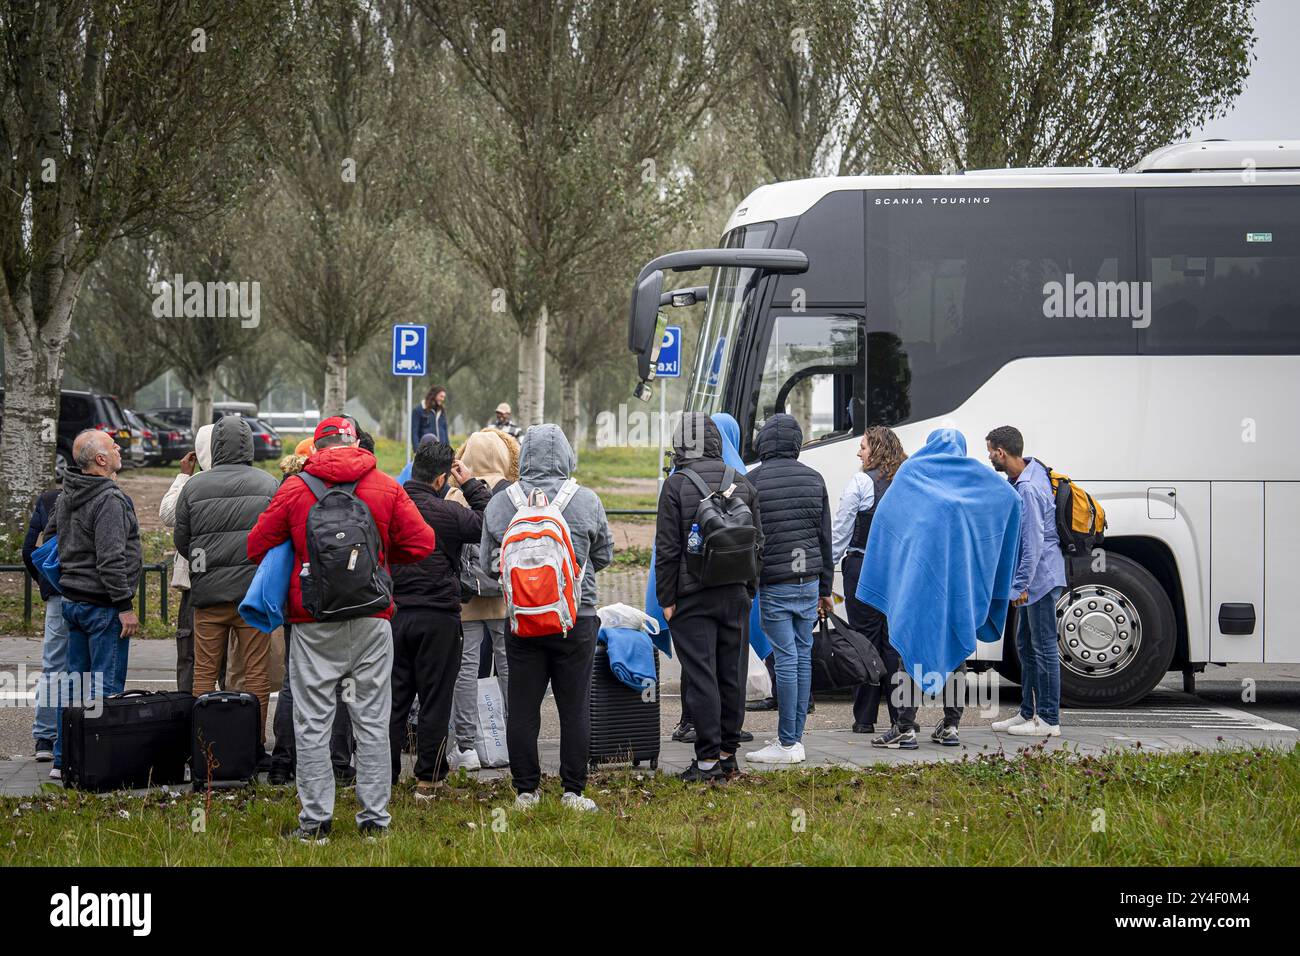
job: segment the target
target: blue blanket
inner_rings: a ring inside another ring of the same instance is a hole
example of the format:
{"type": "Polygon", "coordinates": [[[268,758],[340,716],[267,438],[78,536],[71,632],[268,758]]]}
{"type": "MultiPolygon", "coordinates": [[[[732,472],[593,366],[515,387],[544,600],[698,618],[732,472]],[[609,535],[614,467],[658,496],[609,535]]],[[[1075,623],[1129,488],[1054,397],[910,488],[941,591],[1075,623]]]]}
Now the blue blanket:
{"type": "Polygon", "coordinates": [[[269,633],[284,624],[291,576],[294,570],[295,558],[292,541],[286,541],[268,552],[261,561],[244,599],[239,605],[238,612],[245,622],[265,633],[269,633]]]}
{"type": "MultiPolygon", "coordinates": [[[[718,413],[711,416],[721,433],[723,440],[723,461],[741,474],[747,474],[746,466],[738,451],[740,432],[739,426],[734,417],[726,413],[718,413]]],[[[654,552],[653,547],[645,600],[645,612],[658,620],[660,631],[652,639],[656,647],[668,656],[672,656],[669,628],[656,594],[654,552]]],[[[771,652],[771,646],[762,629],[759,602],[756,598],[752,603],[749,627],[749,642],[760,659],[765,659],[771,652]]]]}
{"type": "Polygon", "coordinates": [[[34,549],[31,554],[32,562],[51,587],[58,593],[62,594],[60,586],[61,568],[58,550],[58,536],[54,535],[41,545],[34,549]]]}
{"type": "Polygon", "coordinates": [[[1021,501],[1011,485],[983,463],[966,456],[966,440],[955,428],[932,431],[924,446],[904,462],[875,512],[856,596],[886,614],[891,644],[897,649],[909,674],[929,693],[939,693],[948,676],[975,651],[976,643],[1000,640],[1010,600],[1011,579],[1016,563],[1021,501]]]}
{"type": "Polygon", "coordinates": [[[608,661],[611,670],[619,681],[639,692],[657,683],[654,656],[654,646],[649,635],[640,629],[621,627],[601,627],[597,640],[606,645],[608,661]]]}

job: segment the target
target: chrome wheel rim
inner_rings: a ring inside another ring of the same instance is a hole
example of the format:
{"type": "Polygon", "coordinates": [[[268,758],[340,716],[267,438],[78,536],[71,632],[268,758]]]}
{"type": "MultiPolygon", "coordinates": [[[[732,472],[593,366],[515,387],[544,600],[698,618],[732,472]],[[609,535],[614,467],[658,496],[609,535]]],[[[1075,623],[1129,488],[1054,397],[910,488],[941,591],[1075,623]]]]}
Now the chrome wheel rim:
{"type": "Polygon", "coordinates": [[[1136,659],[1142,643],[1142,626],[1140,617],[1133,603],[1124,593],[1108,585],[1091,584],[1067,590],[1056,604],[1058,640],[1062,668],[1080,677],[1088,679],[1103,679],[1123,671],[1136,659]]]}

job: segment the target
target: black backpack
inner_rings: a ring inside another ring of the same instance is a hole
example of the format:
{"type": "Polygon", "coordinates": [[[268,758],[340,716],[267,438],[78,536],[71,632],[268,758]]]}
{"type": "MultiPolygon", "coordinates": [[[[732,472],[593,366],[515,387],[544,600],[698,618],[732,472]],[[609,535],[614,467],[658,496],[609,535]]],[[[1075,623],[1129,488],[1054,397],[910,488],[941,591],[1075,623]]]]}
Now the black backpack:
{"type": "Polygon", "coordinates": [[[733,467],[727,465],[719,491],[713,491],[693,469],[685,468],[683,472],[699,491],[701,498],[694,520],[704,541],[700,555],[686,552],[687,566],[705,588],[754,581],[759,571],[757,532],[751,508],[740,498],[733,495],[736,473],[733,467]]]}
{"type": "Polygon", "coordinates": [[[498,597],[503,594],[499,579],[484,572],[480,564],[480,542],[462,544],[459,556],[460,565],[459,578],[462,603],[466,603],[472,599],[479,596],[498,597]]]}
{"type": "Polygon", "coordinates": [[[386,610],[391,603],[393,590],[391,575],[382,562],[378,531],[369,507],[355,495],[356,482],[328,486],[316,476],[301,471],[298,475],[317,498],[307,516],[305,535],[309,564],[300,575],[303,608],[317,621],[339,621],[369,616],[386,610]]]}

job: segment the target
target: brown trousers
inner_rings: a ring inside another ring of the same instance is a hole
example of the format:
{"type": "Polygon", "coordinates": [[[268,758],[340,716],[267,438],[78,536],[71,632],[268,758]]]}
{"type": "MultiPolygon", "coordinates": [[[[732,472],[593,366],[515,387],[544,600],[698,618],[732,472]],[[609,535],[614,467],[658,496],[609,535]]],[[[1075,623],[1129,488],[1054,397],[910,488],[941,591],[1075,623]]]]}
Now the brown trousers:
{"type": "Polygon", "coordinates": [[[243,668],[237,683],[230,681],[231,686],[243,689],[258,698],[263,738],[269,704],[270,686],[269,659],[271,644],[270,636],[245,623],[238,613],[235,602],[194,609],[194,696],[212,692],[230,646],[236,647],[243,668]]]}

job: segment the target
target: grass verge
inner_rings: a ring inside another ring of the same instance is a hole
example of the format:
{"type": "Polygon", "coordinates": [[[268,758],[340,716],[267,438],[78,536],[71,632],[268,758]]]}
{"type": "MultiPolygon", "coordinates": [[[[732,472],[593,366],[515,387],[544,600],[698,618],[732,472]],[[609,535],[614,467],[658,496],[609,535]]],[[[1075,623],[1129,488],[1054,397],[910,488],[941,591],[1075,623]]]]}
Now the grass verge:
{"type": "Polygon", "coordinates": [[[215,794],[208,809],[203,794],[159,790],[145,797],[80,795],[51,790],[32,798],[0,798],[0,862],[12,865],[441,865],[1141,865],[1145,866],[1286,865],[1300,864],[1300,751],[1223,751],[1157,755],[1128,751],[1081,759],[1032,749],[1016,760],[987,756],[951,764],[886,767],[870,770],[817,769],[751,774],[722,787],[687,786],[670,777],[620,770],[594,774],[588,789],[602,812],[582,817],[560,807],[556,782],[549,780],[541,806],[524,815],[510,808],[513,795],[506,781],[478,782],[459,775],[436,801],[418,805],[403,788],[394,796],[392,833],[377,844],[361,841],[351,820],[357,806],[351,790],[340,793],[334,834],[328,847],[306,846],[281,838],[294,825],[297,804],[293,789],[262,787],[235,794],[215,794]]]}

